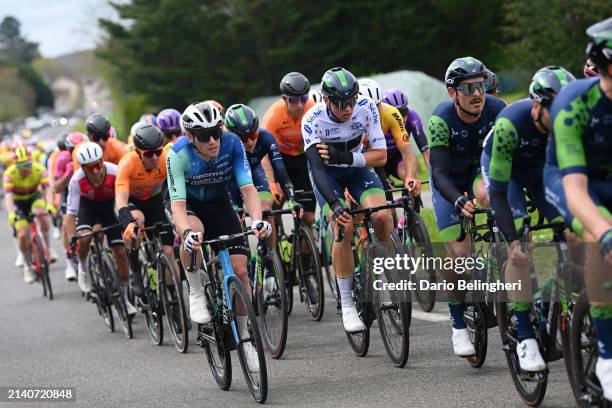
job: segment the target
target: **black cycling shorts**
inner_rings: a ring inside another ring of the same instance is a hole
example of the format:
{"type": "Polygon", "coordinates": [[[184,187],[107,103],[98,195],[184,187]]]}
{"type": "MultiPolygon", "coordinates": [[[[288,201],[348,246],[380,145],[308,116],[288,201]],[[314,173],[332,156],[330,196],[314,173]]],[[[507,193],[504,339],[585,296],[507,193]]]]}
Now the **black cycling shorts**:
{"type": "MultiPolygon", "coordinates": [[[[114,200],[102,201],[92,201],[82,197],[81,196],[79,205],[77,227],[77,231],[87,229],[92,230],[94,225],[99,224],[104,228],[118,223],[114,210],[114,200]]],[[[123,245],[121,225],[115,227],[105,231],[105,234],[110,245],[123,245]]]]}
{"type": "MultiPolygon", "coordinates": [[[[163,195],[159,194],[146,200],[138,200],[131,197],[127,207],[131,210],[136,209],[142,212],[145,218],[145,228],[153,225],[157,222],[167,223],[162,196],[163,195]]],[[[160,235],[161,241],[163,245],[168,245],[172,246],[174,243],[174,232],[171,225],[169,225],[162,229],[160,235]]]]}
{"type": "MultiPolygon", "coordinates": [[[[282,157],[290,179],[295,189],[296,190],[313,191],[313,189],[308,173],[307,159],[305,154],[297,156],[286,155],[281,153],[282,157]]],[[[298,197],[300,198],[295,200],[300,203],[304,207],[304,211],[309,212],[314,212],[316,208],[316,201],[314,195],[310,195],[307,197],[298,197]]]]}
{"type": "MultiPolygon", "coordinates": [[[[193,215],[200,219],[204,227],[204,240],[208,240],[216,238],[222,235],[229,235],[243,232],[242,227],[237,215],[233,209],[228,195],[217,201],[205,202],[200,202],[193,200],[188,200],[186,205],[188,215],[193,215]]],[[[250,256],[250,251],[247,245],[245,237],[233,239],[227,243],[226,247],[231,255],[240,254],[250,256]]],[[[171,205],[169,200],[166,201],[166,213],[171,223],[175,225],[171,218],[171,205]]],[[[213,245],[213,250],[218,253],[218,245],[213,245]]]]}

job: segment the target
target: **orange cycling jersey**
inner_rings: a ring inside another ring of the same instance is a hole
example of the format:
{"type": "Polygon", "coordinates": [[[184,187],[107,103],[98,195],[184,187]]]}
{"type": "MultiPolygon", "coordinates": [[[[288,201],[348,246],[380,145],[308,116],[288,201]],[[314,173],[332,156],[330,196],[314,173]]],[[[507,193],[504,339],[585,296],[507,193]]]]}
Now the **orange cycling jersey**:
{"type": "MultiPolygon", "coordinates": [[[[410,144],[410,136],[406,128],[402,117],[398,109],[393,106],[383,102],[378,105],[379,114],[380,112],[381,127],[386,139],[388,149],[393,149],[395,146],[400,147],[410,144]],[[390,134],[392,138],[388,136],[390,134]]],[[[363,143],[366,148],[369,146],[367,135],[363,143]]]]}
{"type": "Polygon", "coordinates": [[[131,198],[138,200],[146,200],[160,193],[162,183],[166,178],[166,157],[167,153],[165,152],[160,156],[158,166],[150,171],[145,170],[144,166],[137,152],[130,152],[121,159],[118,166],[117,175],[115,183],[115,192],[128,192],[131,198]]]}
{"type": "MultiPolygon", "coordinates": [[[[125,143],[113,138],[109,138],[106,143],[103,153],[103,161],[108,162],[115,164],[118,164],[122,157],[126,155],[127,151],[125,143]]],[[[76,157],[76,153],[81,142],[73,149],[72,155],[75,171],[81,167],[76,157]]]]}
{"type": "Polygon", "coordinates": [[[54,180],[55,161],[56,161],[57,156],[60,152],[60,150],[54,150],[49,156],[47,162],[47,166],[49,177],[50,175],[50,180],[54,180]]]}
{"type": "MultiPolygon", "coordinates": [[[[301,125],[302,117],[296,120],[288,114],[284,100],[280,99],[268,108],[262,119],[261,126],[273,134],[279,149],[282,154],[294,156],[298,156],[304,154],[304,147],[303,138],[301,130],[301,125]]],[[[304,112],[308,111],[314,105],[314,101],[309,98],[304,108],[304,112]]]]}

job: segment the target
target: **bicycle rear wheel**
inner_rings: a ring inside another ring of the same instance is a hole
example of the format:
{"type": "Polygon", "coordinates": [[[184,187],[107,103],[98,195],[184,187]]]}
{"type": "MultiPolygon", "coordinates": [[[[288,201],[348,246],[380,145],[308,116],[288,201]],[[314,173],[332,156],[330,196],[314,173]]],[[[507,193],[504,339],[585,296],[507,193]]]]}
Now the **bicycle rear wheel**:
{"type": "Polygon", "coordinates": [[[145,286],[145,295],[148,303],[149,309],[144,312],[147,325],[150,336],[153,343],[158,346],[163,344],[163,328],[162,311],[160,299],[158,297],[157,291],[152,291],[149,286],[145,286]]]}
{"type": "Polygon", "coordinates": [[[464,318],[469,332],[470,338],[474,346],[476,353],[475,355],[468,358],[470,365],[475,368],[480,368],[484,363],[487,355],[488,339],[488,332],[486,322],[486,304],[482,303],[466,303],[465,307],[464,318]]]}
{"type": "Polygon", "coordinates": [[[272,357],[276,359],[280,358],[284,351],[286,345],[288,321],[287,316],[287,297],[285,285],[285,277],[281,261],[276,252],[272,251],[268,248],[268,252],[262,255],[261,259],[263,270],[262,276],[264,282],[258,282],[256,286],[256,300],[258,312],[262,327],[263,340],[272,357]]]}
{"type": "Polygon", "coordinates": [[[266,362],[256,316],[251,301],[248,297],[244,288],[236,276],[231,276],[228,281],[229,297],[232,308],[231,314],[234,326],[240,340],[236,345],[239,359],[247,385],[254,399],[259,403],[265,402],[268,390],[266,362]],[[246,313],[246,314],[239,317],[239,313],[246,313]]]}
{"type": "MultiPolygon", "coordinates": [[[[422,258],[425,260],[433,258],[433,250],[429,235],[424,222],[420,215],[412,211],[411,219],[405,226],[403,230],[403,241],[409,252],[409,254],[416,258],[422,258]]],[[[424,312],[429,312],[434,308],[436,297],[436,291],[428,289],[421,289],[420,284],[421,281],[426,281],[431,284],[436,282],[436,271],[434,265],[428,268],[421,268],[411,275],[411,279],[416,283],[415,297],[419,305],[424,312]]]]}
{"type": "Polygon", "coordinates": [[[320,237],[320,251],[321,265],[325,272],[326,278],[330,291],[336,300],[339,299],[339,294],[337,290],[335,275],[332,265],[331,258],[331,249],[333,241],[333,229],[329,223],[325,223],[325,226],[328,226],[325,234],[319,233],[320,237]]]}
{"type": "Polygon", "coordinates": [[[359,245],[356,249],[355,255],[356,259],[356,268],[353,279],[353,297],[357,311],[365,326],[365,330],[361,332],[357,332],[353,333],[345,332],[347,336],[349,343],[358,357],[364,357],[367,353],[369,349],[370,339],[370,326],[375,316],[375,312],[373,309],[371,291],[372,293],[371,280],[367,278],[368,273],[365,258],[363,245],[359,245]]]}
{"type": "Polygon", "coordinates": [[[299,254],[297,258],[298,271],[300,275],[300,290],[303,290],[301,295],[306,301],[306,305],[312,320],[316,321],[320,321],[324,312],[324,289],[321,262],[312,232],[307,227],[303,227],[299,233],[299,238],[300,248],[296,248],[296,252],[299,254]],[[317,299],[316,303],[312,303],[310,298],[307,293],[309,284],[313,286],[311,290],[316,291],[317,299]],[[305,253],[301,247],[302,242],[306,243],[307,252],[305,253]]]}
{"type": "Polygon", "coordinates": [[[51,300],[53,300],[53,293],[50,280],[49,273],[49,265],[45,254],[45,250],[44,245],[40,237],[37,233],[32,240],[32,244],[33,266],[37,269],[43,288],[43,296],[47,297],[51,300]]]}
{"type": "Polygon", "coordinates": [[[101,255],[101,261],[104,277],[105,275],[105,287],[110,298],[113,310],[126,337],[129,339],[133,338],[132,323],[132,318],[127,313],[127,309],[124,296],[121,291],[121,287],[115,266],[107,253],[103,252],[101,255]]]}
{"type": "Polygon", "coordinates": [[[161,253],[157,260],[158,282],[158,290],[166,317],[167,322],[176,348],[181,354],[187,351],[189,342],[188,337],[188,323],[183,294],[182,285],[178,272],[166,253],[161,253]],[[171,284],[166,283],[167,276],[171,279],[171,284]]]}

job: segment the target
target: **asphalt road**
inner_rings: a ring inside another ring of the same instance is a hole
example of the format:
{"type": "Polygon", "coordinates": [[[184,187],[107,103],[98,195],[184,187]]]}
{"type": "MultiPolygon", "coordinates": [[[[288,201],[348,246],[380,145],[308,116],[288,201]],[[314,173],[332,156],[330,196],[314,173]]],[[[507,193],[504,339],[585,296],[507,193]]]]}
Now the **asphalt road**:
{"type": "MultiPolygon", "coordinates": [[[[254,405],[241,374],[237,358],[233,358],[235,379],[229,392],[218,389],[211,375],[204,354],[195,342],[192,330],[188,354],[179,354],[166,338],[163,346],[152,346],[143,317],[138,316],[134,326],[134,339],[128,341],[120,332],[108,333],[93,304],[83,301],[75,283],[66,282],[63,277],[64,261],[53,266],[51,276],[56,298],[51,302],[43,298],[40,284],[26,285],[22,279],[22,272],[13,266],[14,254],[8,227],[0,226],[0,258],[3,264],[0,290],[0,386],[39,387],[40,386],[76,387],[76,403],[47,404],[53,406],[192,407],[231,407],[254,405]]],[[[404,369],[394,368],[388,360],[377,327],[372,332],[372,343],[367,358],[357,358],[349,347],[333,302],[328,296],[325,315],[320,323],[309,321],[301,305],[296,305],[290,320],[288,341],[284,357],[280,361],[268,359],[269,393],[267,404],[271,406],[311,407],[519,407],[523,406],[510,378],[496,328],[489,330],[489,352],[483,369],[473,369],[462,359],[453,356],[447,307],[440,303],[430,315],[415,311],[410,334],[411,345],[409,362],[404,369]]],[[[551,364],[547,395],[542,406],[549,407],[573,406],[573,399],[563,364],[560,360],[551,364]]],[[[44,405],[20,403],[16,407],[44,405]]]]}

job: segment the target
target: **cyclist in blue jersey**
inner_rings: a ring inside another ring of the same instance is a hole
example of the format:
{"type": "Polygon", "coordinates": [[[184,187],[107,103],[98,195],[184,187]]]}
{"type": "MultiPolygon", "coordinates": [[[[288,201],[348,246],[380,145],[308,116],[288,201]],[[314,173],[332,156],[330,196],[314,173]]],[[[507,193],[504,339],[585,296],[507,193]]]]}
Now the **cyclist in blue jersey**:
{"type": "MultiPolygon", "coordinates": [[[[505,107],[505,103],[494,96],[486,95],[484,85],[487,76],[484,64],[475,58],[467,57],[454,60],[447,69],[445,79],[448,93],[452,100],[440,103],[431,116],[428,125],[429,146],[431,151],[430,164],[432,202],[437,225],[443,239],[446,243],[447,256],[451,258],[466,257],[469,251],[469,240],[457,242],[460,232],[460,214],[470,218],[478,203],[487,205],[486,192],[480,173],[480,159],[484,139],[492,127],[497,114],[505,107]]],[[[464,357],[473,355],[475,351],[463,318],[464,302],[457,294],[450,292],[449,297],[449,307],[452,320],[452,341],[455,355],[464,357]]],[[[457,282],[457,275],[452,271],[445,271],[444,277],[450,282],[457,282]]]]}
{"type": "Polygon", "coordinates": [[[532,308],[532,303],[528,263],[529,257],[521,251],[519,238],[513,219],[520,221],[527,212],[523,189],[527,189],[531,194],[536,206],[550,222],[560,214],[545,200],[543,173],[546,145],[550,122],[549,108],[554,98],[565,85],[576,78],[562,67],[550,66],[538,70],[533,78],[529,89],[530,97],[516,101],[502,110],[497,117],[494,127],[485,140],[484,147],[481,157],[481,168],[486,187],[491,208],[495,211],[496,221],[510,246],[508,251],[510,256],[505,272],[506,282],[523,282],[522,291],[507,293],[511,301],[512,312],[518,322],[517,337],[519,341],[518,350],[525,351],[517,354],[521,370],[533,372],[544,370],[546,366],[540,353],[531,322],[530,312],[532,308]]]}
{"type": "MultiPolygon", "coordinates": [[[[329,70],[323,75],[321,90],[323,101],[313,106],[304,116],[302,122],[302,132],[310,177],[317,200],[324,216],[331,215],[336,235],[338,234],[338,226],[345,227],[346,233],[341,243],[334,242],[332,249],[332,261],[338,284],[341,302],[343,324],[346,333],[363,331],[365,327],[357,312],[352,294],[354,264],[351,245],[352,219],[345,208],[344,195],[345,188],[364,208],[385,205],[386,201],[381,182],[372,167],[379,167],[385,165],[386,155],[386,144],[380,123],[379,113],[373,99],[359,95],[359,86],[355,77],[347,69],[337,67],[329,70]],[[369,141],[369,150],[363,153],[363,141],[367,134],[369,141]]],[[[373,213],[373,221],[379,241],[387,242],[393,227],[391,211],[386,210],[373,213]]]]}
{"type": "MultiPolygon", "coordinates": [[[[254,235],[260,238],[266,237],[271,231],[270,223],[261,220],[261,208],[243,145],[235,134],[223,130],[223,117],[218,108],[210,101],[191,104],[181,115],[181,125],[187,135],[180,138],[169,151],[167,162],[167,212],[178,233],[183,238],[180,253],[181,261],[186,271],[190,264],[191,252],[201,246],[202,238],[211,239],[226,234],[233,234],[241,232],[241,226],[229,200],[229,182],[234,177],[244,199],[246,209],[253,220],[252,227],[254,235]]],[[[190,309],[191,319],[197,323],[208,323],[211,318],[206,305],[204,290],[198,272],[185,272],[190,288],[190,309]]],[[[249,253],[245,239],[235,239],[228,244],[232,267],[247,289],[247,293],[251,293],[247,270],[247,257],[249,253]]],[[[196,258],[196,270],[198,270],[201,259],[199,254],[196,258]]]]}
{"type": "Polygon", "coordinates": [[[612,281],[612,44],[612,17],[588,28],[586,32],[590,39],[587,48],[587,55],[598,70],[599,77],[578,80],[566,86],[554,100],[551,110],[552,132],[547,151],[547,164],[545,170],[545,179],[547,199],[556,206],[568,222],[581,223],[583,240],[591,244],[586,246],[586,261],[585,284],[590,304],[591,319],[596,329],[599,355],[595,370],[606,399],[612,400],[612,304],[610,291],[606,289],[606,283],[612,281]],[[566,201],[570,213],[563,213],[563,205],[566,201]]]}

